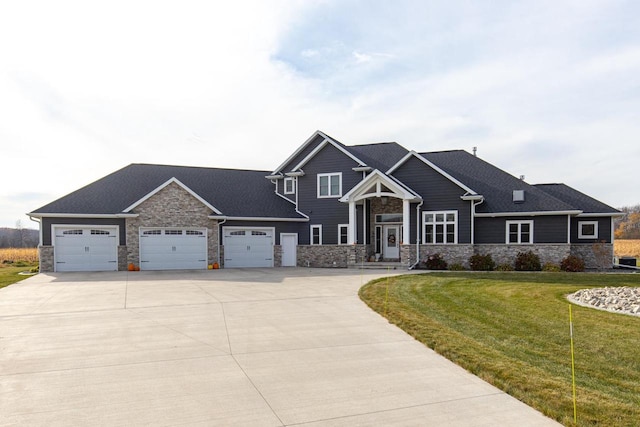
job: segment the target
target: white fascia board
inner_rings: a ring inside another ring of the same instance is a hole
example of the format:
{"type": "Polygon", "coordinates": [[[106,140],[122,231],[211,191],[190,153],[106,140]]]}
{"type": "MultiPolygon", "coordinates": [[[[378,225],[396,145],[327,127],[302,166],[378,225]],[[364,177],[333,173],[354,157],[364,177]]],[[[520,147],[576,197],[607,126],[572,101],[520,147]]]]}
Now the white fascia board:
{"type": "Polygon", "coordinates": [[[211,215],[207,217],[210,219],[226,220],[249,221],[253,221],[286,222],[308,222],[310,218],[287,218],[265,217],[247,217],[233,216],[215,215],[211,215]]]}
{"type": "Polygon", "coordinates": [[[546,216],[569,215],[578,215],[583,212],[579,210],[569,210],[567,211],[545,211],[523,212],[508,212],[486,213],[476,213],[475,216],[478,217],[507,217],[512,216],[516,217],[521,216],[546,216]]]}
{"type": "Polygon", "coordinates": [[[282,174],[277,174],[273,175],[268,175],[264,177],[267,179],[274,180],[274,179],[276,180],[284,178],[284,175],[282,174]]]}
{"type": "MultiPolygon", "coordinates": [[[[349,202],[352,197],[358,194],[361,190],[365,190],[375,182],[379,181],[391,189],[395,192],[394,197],[400,195],[402,199],[413,200],[421,200],[421,198],[414,193],[405,188],[397,182],[376,169],[364,179],[361,181],[342,197],[338,200],[341,202],[349,202]]],[[[385,195],[389,195],[386,192],[385,195]]]]}
{"type": "Polygon", "coordinates": [[[460,197],[462,200],[467,201],[479,201],[484,200],[484,196],[477,194],[473,195],[464,195],[460,197]]]}
{"type": "Polygon", "coordinates": [[[305,175],[304,171],[300,170],[295,172],[289,172],[284,174],[288,177],[296,177],[303,176],[305,175]]]}
{"type": "Polygon", "coordinates": [[[194,197],[217,214],[222,214],[219,210],[209,203],[183,183],[173,176],[172,178],[167,181],[159,186],[124,210],[123,212],[127,213],[166,187],[172,183],[175,183],[185,190],[194,197]]]}
{"type": "Polygon", "coordinates": [[[374,169],[373,168],[369,166],[360,166],[356,167],[353,167],[352,170],[356,172],[369,172],[374,169]]]}
{"type": "Polygon", "coordinates": [[[356,157],[352,154],[346,150],[340,145],[330,138],[326,137],[322,143],[318,144],[318,146],[301,161],[296,166],[292,168],[292,171],[296,171],[301,168],[317,154],[321,150],[328,144],[332,145],[334,147],[353,160],[360,166],[366,166],[366,163],[356,157]]]}
{"type": "Polygon", "coordinates": [[[583,213],[576,215],[579,217],[621,217],[625,215],[625,213],[621,212],[616,212],[614,213],[611,212],[607,213],[583,213]]]}
{"type": "Polygon", "coordinates": [[[412,150],[408,153],[394,165],[385,173],[391,174],[395,171],[410,158],[413,156],[421,161],[446,178],[452,182],[457,185],[468,193],[472,195],[476,195],[478,193],[473,190],[449,174],[422,156],[418,153],[412,150]]]}
{"type": "Polygon", "coordinates": [[[271,173],[276,174],[279,172],[292,160],[301,152],[319,135],[326,139],[329,137],[322,132],[317,130],[291,155],[277,168],[271,173]]]}
{"type": "Polygon", "coordinates": [[[111,214],[82,214],[60,213],[29,213],[28,216],[36,218],[133,218],[138,217],[138,214],[129,214],[125,213],[111,214]]]}

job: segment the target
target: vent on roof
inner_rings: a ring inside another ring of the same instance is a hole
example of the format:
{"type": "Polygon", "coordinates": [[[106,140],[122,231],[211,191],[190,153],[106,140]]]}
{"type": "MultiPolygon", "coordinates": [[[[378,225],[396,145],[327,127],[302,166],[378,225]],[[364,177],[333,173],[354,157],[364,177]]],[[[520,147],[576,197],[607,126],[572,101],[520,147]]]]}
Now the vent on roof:
{"type": "Polygon", "coordinates": [[[524,190],[513,190],[513,202],[516,203],[521,203],[525,201],[525,197],[524,190]]]}

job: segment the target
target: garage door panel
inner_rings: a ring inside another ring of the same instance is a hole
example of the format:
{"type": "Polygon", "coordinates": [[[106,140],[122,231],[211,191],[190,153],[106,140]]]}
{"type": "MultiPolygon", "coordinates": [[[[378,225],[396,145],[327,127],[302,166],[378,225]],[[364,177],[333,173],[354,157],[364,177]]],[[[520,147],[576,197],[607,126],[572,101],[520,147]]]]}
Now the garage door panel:
{"type": "Polygon", "coordinates": [[[141,230],[140,235],[140,267],[144,270],[200,269],[207,269],[207,241],[205,229],[161,229],[141,230]]]}
{"type": "Polygon", "coordinates": [[[78,226],[74,227],[56,227],[54,246],[55,260],[55,270],[60,272],[69,271],[117,271],[117,233],[115,228],[111,227],[89,226],[78,226]]]}
{"type": "Polygon", "coordinates": [[[273,229],[226,229],[224,234],[225,238],[224,243],[224,256],[225,267],[235,268],[238,267],[273,267],[273,229]]]}

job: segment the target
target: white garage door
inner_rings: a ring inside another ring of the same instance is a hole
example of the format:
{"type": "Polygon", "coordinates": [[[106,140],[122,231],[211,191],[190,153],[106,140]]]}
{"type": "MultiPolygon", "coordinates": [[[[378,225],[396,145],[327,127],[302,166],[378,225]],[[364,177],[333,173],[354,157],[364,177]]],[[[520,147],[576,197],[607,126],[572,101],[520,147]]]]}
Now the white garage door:
{"type": "Polygon", "coordinates": [[[224,227],[224,266],[228,268],[241,267],[273,267],[273,237],[274,233],[273,229],[241,228],[236,228],[224,227]]]}
{"type": "Polygon", "coordinates": [[[200,269],[207,269],[207,238],[206,229],[152,228],[154,229],[140,229],[140,270],[200,269]]]}
{"type": "Polygon", "coordinates": [[[74,271],[118,271],[117,254],[118,239],[117,234],[117,227],[86,226],[66,227],[60,227],[54,226],[54,245],[55,271],[61,272],[74,271]]]}

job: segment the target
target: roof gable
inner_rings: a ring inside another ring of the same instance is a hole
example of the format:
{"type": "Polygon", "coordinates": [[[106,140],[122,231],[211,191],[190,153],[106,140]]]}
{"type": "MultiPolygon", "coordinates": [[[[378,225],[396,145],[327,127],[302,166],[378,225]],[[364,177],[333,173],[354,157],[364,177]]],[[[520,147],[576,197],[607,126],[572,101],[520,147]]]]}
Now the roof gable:
{"type": "Polygon", "coordinates": [[[342,202],[348,202],[357,201],[371,197],[380,197],[385,196],[396,197],[408,200],[420,201],[421,199],[418,195],[399,182],[387,176],[378,170],[375,170],[356,185],[339,200],[342,202]]]}
{"type": "Polygon", "coordinates": [[[323,149],[327,146],[330,145],[334,147],[345,155],[350,158],[360,166],[366,166],[366,163],[361,160],[355,156],[349,151],[340,143],[328,137],[327,137],[312,151],[308,155],[292,168],[292,171],[296,171],[299,170],[321,151],[323,149]]]}
{"type": "Polygon", "coordinates": [[[182,183],[181,181],[174,177],[171,178],[150,192],[145,195],[141,198],[122,211],[128,213],[135,208],[153,196],[166,187],[173,183],[177,184],[179,186],[214,212],[218,214],[222,213],[216,208],[187,186],[182,183]]]}

